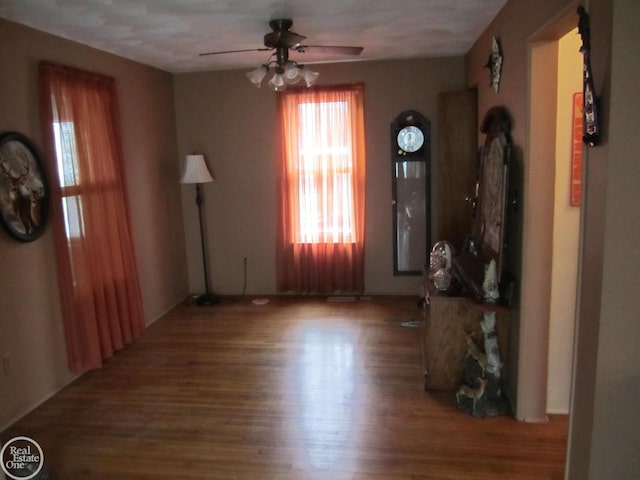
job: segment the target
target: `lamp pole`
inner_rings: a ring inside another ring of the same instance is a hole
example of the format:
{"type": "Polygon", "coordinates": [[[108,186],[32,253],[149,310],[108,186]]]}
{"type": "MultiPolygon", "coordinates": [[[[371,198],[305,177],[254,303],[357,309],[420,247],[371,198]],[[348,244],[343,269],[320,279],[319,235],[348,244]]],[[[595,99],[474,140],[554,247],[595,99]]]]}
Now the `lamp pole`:
{"type": "Polygon", "coordinates": [[[219,304],[219,298],[210,291],[209,282],[208,271],[206,257],[205,242],[202,212],[202,198],[200,188],[200,183],[196,183],[196,202],[198,209],[199,224],[201,241],[202,258],[205,287],[205,293],[197,297],[196,304],[201,306],[219,304]]]}

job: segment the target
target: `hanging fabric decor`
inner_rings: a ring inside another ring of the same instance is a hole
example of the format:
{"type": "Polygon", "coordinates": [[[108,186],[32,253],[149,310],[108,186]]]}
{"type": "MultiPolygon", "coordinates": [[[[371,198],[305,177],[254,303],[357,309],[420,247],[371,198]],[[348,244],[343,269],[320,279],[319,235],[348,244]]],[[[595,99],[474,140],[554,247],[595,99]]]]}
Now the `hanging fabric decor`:
{"type": "Polygon", "coordinates": [[[596,96],[591,67],[590,58],[591,47],[590,44],[590,33],[589,16],[583,6],[579,6],[577,10],[579,17],[578,28],[582,41],[582,45],[580,50],[583,55],[583,137],[584,143],[591,147],[597,146],[600,141],[600,125],[598,99],[596,96]]]}

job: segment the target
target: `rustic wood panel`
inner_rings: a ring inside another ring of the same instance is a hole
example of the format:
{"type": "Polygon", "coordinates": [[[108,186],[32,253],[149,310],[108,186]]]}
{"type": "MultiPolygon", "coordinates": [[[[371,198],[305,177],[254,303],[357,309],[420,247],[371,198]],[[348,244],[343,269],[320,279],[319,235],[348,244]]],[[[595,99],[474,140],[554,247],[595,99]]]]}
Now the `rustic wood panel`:
{"type": "Polygon", "coordinates": [[[27,435],[41,443],[52,479],[113,480],[267,479],[454,480],[559,480],[563,478],[567,424],[566,417],[553,417],[548,424],[523,424],[507,416],[478,420],[456,409],[453,394],[423,391],[418,329],[401,327],[403,322],[421,318],[416,298],[376,299],[346,303],[329,303],[319,300],[275,299],[267,306],[254,306],[247,301],[210,307],[180,306],[150,327],[140,341],[115,355],[103,368],[86,374],[0,435],[3,441],[18,435],[27,435]]]}
{"type": "MultiPolygon", "coordinates": [[[[450,296],[439,294],[435,291],[429,296],[429,304],[425,310],[424,320],[425,328],[423,335],[423,342],[425,367],[425,388],[436,390],[455,391],[461,384],[463,380],[463,361],[467,353],[466,335],[471,334],[473,340],[480,349],[484,351],[484,337],[480,324],[483,318],[482,306],[474,304],[470,298],[450,296]]],[[[509,309],[499,307],[496,316],[496,332],[502,365],[501,378],[504,382],[507,378],[509,343],[509,309]]]]}

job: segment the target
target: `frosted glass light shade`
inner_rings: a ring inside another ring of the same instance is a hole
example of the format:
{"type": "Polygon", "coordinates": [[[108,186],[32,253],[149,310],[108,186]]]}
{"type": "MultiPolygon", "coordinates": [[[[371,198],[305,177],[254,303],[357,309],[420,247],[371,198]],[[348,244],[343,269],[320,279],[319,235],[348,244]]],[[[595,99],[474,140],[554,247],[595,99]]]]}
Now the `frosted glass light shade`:
{"type": "Polygon", "coordinates": [[[246,73],[246,75],[253,84],[259,88],[262,82],[268,71],[268,67],[265,65],[261,65],[261,66],[252,71],[246,73]]]}
{"type": "Polygon", "coordinates": [[[319,76],[319,73],[311,70],[305,66],[301,66],[303,67],[300,67],[300,74],[304,80],[307,86],[307,87],[311,87],[316,81],[319,76]]]}
{"type": "Polygon", "coordinates": [[[284,68],[284,79],[287,84],[294,84],[298,82],[301,78],[300,71],[298,67],[294,62],[288,61],[284,68]]]}
{"type": "MultiPolygon", "coordinates": [[[[302,78],[308,88],[314,85],[320,73],[315,72],[304,66],[299,65],[295,62],[286,60],[286,62],[276,64],[274,74],[267,83],[270,88],[275,91],[281,91],[286,90],[287,85],[292,85],[298,83],[302,78]]],[[[258,87],[260,87],[264,79],[269,72],[269,65],[264,64],[254,70],[246,73],[246,75],[251,82],[258,87]]]]}
{"type": "Polygon", "coordinates": [[[185,167],[180,183],[206,183],[213,182],[214,179],[208,169],[203,155],[198,154],[186,155],[185,167]]]}
{"type": "Polygon", "coordinates": [[[275,91],[281,91],[286,89],[286,84],[285,82],[283,73],[275,73],[271,79],[268,83],[269,86],[275,91]]]}

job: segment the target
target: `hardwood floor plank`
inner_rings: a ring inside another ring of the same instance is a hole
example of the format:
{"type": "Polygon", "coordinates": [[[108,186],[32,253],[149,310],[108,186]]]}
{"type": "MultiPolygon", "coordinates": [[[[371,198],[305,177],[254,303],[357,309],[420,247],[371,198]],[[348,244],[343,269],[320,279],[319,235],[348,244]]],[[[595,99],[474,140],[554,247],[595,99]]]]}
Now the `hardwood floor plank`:
{"type": "Polygon", "coordinates": [[[478,420],[457,409],[453,394],[423,391],[418,329],[401,327],[402,321],[421,319],[416,298],[358,300],[352,303],[331,303],[316,299],[273,299],[269,305],[256,307],[247,300],[208,308],[181,305],[150,327],[140,341],[118,353],[100,370],[89,372],[8,429],[0,437],[5,441],[20,434],[36,439],[43,449],[53,479],[257,479],[478,480],[559,480],[563,478],[567,428],[566,416],[553,416],[548,424],[524,424],[506,416],[478,420]]]}

